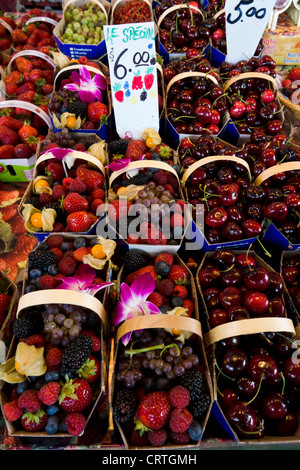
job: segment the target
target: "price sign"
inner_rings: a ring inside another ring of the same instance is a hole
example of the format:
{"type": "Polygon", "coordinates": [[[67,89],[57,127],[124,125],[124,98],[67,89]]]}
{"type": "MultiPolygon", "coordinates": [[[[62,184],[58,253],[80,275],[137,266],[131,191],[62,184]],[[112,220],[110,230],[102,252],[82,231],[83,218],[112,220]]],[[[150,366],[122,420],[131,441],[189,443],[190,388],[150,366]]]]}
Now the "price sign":
{"type": "Polygon", "coordinates": [[[159,132],[159,116],[158,93],[154,23],[150,22],[142,23],[104,26],[104,32],[106,44],[111,84],[111,90],[117,131],[120,137],[131,136],[135,139],[139,139],[145,128],[150,127],[159,132]]]}
{"type": "Polygon", "coordinates": [[[249,59],[253,56],[270,18],[276,0],[226,0],[225,6],[226,28],[227,53],[226,60],[234,64],[241,60],[245,60],[249,59]]]}

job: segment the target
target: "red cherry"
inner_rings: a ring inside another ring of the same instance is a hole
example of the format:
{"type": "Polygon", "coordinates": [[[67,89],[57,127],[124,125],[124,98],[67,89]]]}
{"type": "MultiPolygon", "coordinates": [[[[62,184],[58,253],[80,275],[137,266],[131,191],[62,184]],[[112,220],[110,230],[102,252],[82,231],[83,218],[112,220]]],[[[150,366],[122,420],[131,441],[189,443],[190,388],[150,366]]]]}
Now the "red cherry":
{"type": "Polygon", "coordinates": [[[230,115],[234,118],[239,118],[244,114],[246,107],[246,105],[241,101],[236,101],[232,106],[229,111],[230,115]]]}
{"type": "Polygon", "coordinates": [[[243,303],[245,307],[248,311],[254,315],[261,315],[268,311],[269,303],[270,303],[268,298],[264,293],[257,291],[253,292],[250,292],[246,293],[243,299],[243,303]]]}
{"type": "Polygon", "coordinates": [[[226,35],[225,36],[225,31],[219,28],[215,30],[212,35],[212,40],[215,41],[219,39],[224,39],[226,35]]]}
{"type": "Polygon", "coordinates": [[[270,89],[266,90],[264,90],[261,95],[261,99],[262,103],[266,104],[267,103],[271,103],[275,98],[275,93],[270,89]]]}
{"type": "Polygon", "coordinates": [[[280,376],[280,372],[278,366],[276,362],[269,354],[263,353],[257,353],[252,356],[249,363],[248,370],[251,377],[258,381],[262,380],[268,383],[277,383],[278,379],[280,376]]]}
{"type": "Polygon", "coordinates": [[[207,107],[203,106],[198,106],[194,111],[197,121],[204,125],[209,123],[211,120],[212,114],[211,110],[207,107]]]}
{"type": "Polygon", "coordinates": [[[274,391],[270,391],[263,399],[263,413],[266,418],[273,419],[280,419],[284,417],[287,413],[288,409],[286,401],[278,392],[274,391]]]}
{"type": "Polygon", "coordinates": [[[225,209],[221,207],[216,207],[207,214],[205,218],[205,222],[209,227],[216,228],[221,227],[227,221],[228,217],[228,215],[225,209]]]}

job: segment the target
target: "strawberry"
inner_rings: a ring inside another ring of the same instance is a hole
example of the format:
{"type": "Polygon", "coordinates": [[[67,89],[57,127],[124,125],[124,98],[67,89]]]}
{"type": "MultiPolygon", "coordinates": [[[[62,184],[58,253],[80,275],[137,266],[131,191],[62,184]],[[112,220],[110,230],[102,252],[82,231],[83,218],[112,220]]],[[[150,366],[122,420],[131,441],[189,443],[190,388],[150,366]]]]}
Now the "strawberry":
{"type": "Polygon", "coordinates": [[[18,88],[18,84],[14,83],[7,83],[5,87],[5,91],[8,96],[16,96],[18,88]]]}
{"type": "Polygon", "coordinates": [[[87,201],[84,197],[79,194],[75,193],[69,193],[65,198],[63,201],[63,207],[66,211],[66,212],[70,213],[78,211],[88,210],[89,206],[89,205],[87,201]]]}
{"type": "Polygon", "coordinates": [[[0,125],[4,125],[8,127],[9,127],[15,131],[16,131],[20,130],[23,125],[22,121],[21,121],[10,116],[1,116],[0,119],[0,125]]]}
{"type": "Polygon", "coordinates": [[[5,144],[7,145],[2,145],[0,148],[0,160],[13,158],[14,157],[15,149],[14,145],[5,144]]]}
{"type": "Polygon", "coordinates": [[[7,84],[12,83],[17,84],[21,82],[22,81],[22,77],[21,73],[17,70],[13,71],[4,78],[4,83],[7,84]]]}
{"type": "Polygon", "coordinates": [[[24,158],[26,159],[32,156],[33,152],[32,148],[31,147],[28,143],[21,143],[23,144],[19,144],[14,147],[14,157],[17,158],[24,158]]]}
{"type": "Polygon", "coordinates": [[[18,71],[22,73],[28,71],[30,72],[33,68],[33,66],[30,60],[25,58],[26,57],[17,57],[15,61],[15,64],[18,71]]]}
{"type": "Polygon", "coordinates": [[[160,261],[164,261],[165,262],[171,266],[173,265],[174,261],[174,256],[172,254],[166,253],[160,253],[160,254],[156,256],[154,263],[155,264],[160,261]]]}
{"type": "Polygon", "coordinates": [[[2,144],[11,145],[16,145],[18,142],[19,144],[19,138],[17,133],[13,130],[6,126],[2,125],[0,125],[0,141],[2,144]]]}
{"type": "Polygon", "coordinates": [[[9,184],[2,184],[0,187],[0,203],[11,201],[15,199],[20,197],[20,191],[9,184]]]}
{"type": "Polygon", "coordinates": [[[172,148],[168,145],[164,143],[162,143],[155,148],[155,153],[158,153],[159,156],[164,159],[168,159],[173,157],[174,152],[172,148]]]}
{"type": "Polygon", "coordinates": [[[294,67],[296,68],[292,68],[289,72],[287,78],[291,80],[292,82],[300,79],[300,67],[294,67]]]}
{"type": "Polygon", "coordinates": [[[117,83],[119,84],[115,84],[113,87],[114,96],[117,101],[122,102],[124,101],[124,93],[122,89],[121,91],[121,84],[117,83]]]}
{"type": "Polygon", "coordinates": [[[91,193],[96,189],[102,188],[104,184],[105,179],[104,177],[100,172],[86,168],[78,167],[76,171],[76,175],[86,186],[86,192],[91,193]]]}
{"type": "Polygon", "coordinates": [[[129,142],[125,153],[125,158],[129,158],[132,160],[130,161],[135,161],[141,158],[144,154],[145,153],[139,144],[139,143],[134,140],[133,140],[129,142]]]}
{"type": "Polygon", "coordinates": [[[171,410],[170,400],[167,393],[163,391],[156,391],[146,395],[141,401],[137,409],[135,417],[136,423],[135,429],[140,429],[141,433],[147,430],[154,430],[162,428],[167,424],[171,410]]]}
{"type": "Polygon", "coordinates": [[[66,225],[67,223],[67,228],[72,232],[80,233],[81,232],[86,232],[91,227],[92,223],[92,221],[89,215],[86,211],[79,211],[71,213],[67,216],[66,225]]]}
{"type": "Polygon", "coordinates": [[[90,355],[88,359],[87,360],[77,372],[79,376],[80,377],[84,379],[90,384],[96,382],[100,376],[101,372],[101,366],[99,360],[94,356],[90,355]]]}
{"type": "Polygon", "coordinates": [[[82,262],[84,256],[90,254],[91,252],[91,247],[86,247],[84,246],[79,248],[73,252],[73,256],[77,261],[82,262]]]}
{"type": "Polygon", "coordinates": [[[91,121],[95,123],[98,123],[103,119],[102,116],[108,116],[108,110],[107,106],[103,103],[96,101],[97,102],[89,103],[88,105],[87,116],[89,121],[91,121]]]}
{"type": "Polygon", "coordinates": [[[25,45],[27,41],[28,38],[26,34],[23,30],[18,28],[19,29],[14,29],[12,35],[12,40],[15,46],[16,45],[25,45]]]}
{"type": "MultiPolygon", "coordinates": [[[[188,310],[187,313],[189,317],[193,317],[192,316],[194,312],[194,302],[190,299],[185,298],[183,301],[183,308],[188,310]]],[[[176,289],[175,287],[174,291],[176,289]]],[[[181,287],[183,287],[182,285],[181,287]]]]}
{"type": "Polygon", "coordinates": [[[19,129],[18,133],[19,137],[23,144],[24,143],[29,143],[28,139],[29,139],[32,137],[37,137],[38,135],[38,131],[32,126],[28,124],[23,124],[23,126],[19,129]]]}
{"type": "MultiPolygon", "coordinates": [[[[28,102],[33,103],[36,93],[35,91],[28,91],[24,93],[23,93],[18,96],[18,100],[20,101],[24,101],[28,102]]],[[[30,117],[31,115],[31,111],[28,111],[27,110],[27,115],[30,112],[30,117]]]]}
{"type": "Polygon", "coordinates": [[[182,284],[184,285],[188,283],[190,279],[190,276],[188,271],[184,266],[178,265],[172,265],[168,277],[170,279],[176,284],[182,284]]]}
{"type": "Polygon", "coordinates": [[[24,413],[21,419],[21,424],[23,428],[27,431],[33,432],[42,431],[45,427],[48,419],[48,415],[47,414],[43,409],[39,409],[36,413],[32,413],[28,412],[24,413]]]}
{"type": "Polygon", "coordinates": [[[14,235],[19,235],[23,233],[25,233],[26,229],[23,220],[19,214],[15,214],[17,215],[12,218],[8,222],[11,228],[11,230],[14,235]]]}
{"type": "Polygon", "coordinates": [[[151,274],[155,282],[158,280],[158,275],[155,270],[154,266],[150,265],[139,269],[128,275],[127,275],[124,282],[129,285],[131,285],[133,281],[142,275],[142,274],[149,273],[151,274]]]}
{"type": "Polygon", "coordinates": [[[31,83],[36,84],[37,80],[43,79],[44,77],[44,72],[42,70],[38,69],[33,69],[30,71],[29,78],[29,79],[31,83]]]}
{"type": "Polygon", "coordinates": [[[62,387],[61,392],[59,396],[59,403],[62,409],[68,413],[73,412],[80,412],[84,410],[91,405],[93,398],[93,393],[91,387],[87,381],[82,378],[75,378],[77,379],[66,380],[65,384],[62,387]]]}
{"type": "Polygon", "coordinates": [[[153,68],[154,67],[151,67],[146,70],[146,73],[144,77],[144,83],[146,90],[149,90],[152,86],[154,81],[153,68]]]}
{"type": "Polygon", "coordinates": [[[4,38],[0,39],[0,51],[4,51],[10,48],[11,44],[11,39],[7,38],[4,38]]]}
{"type": "Polygon", "coordinates": [[[130,201],[126,199],[126,200],[121,199],[121,200],[117,199],[112,201],[108,204],[108,214],[111,221],[118,221],[118,220],[127,216],[129,210],[133,203],[130,201]]]}
{"type": "Polygon", "coordinates": [[[14,203],[16,204],[13,204],[0,208],[0,220],[4,221],[8,221],[9,220],[17,214],[18,207],[18,203],[14,203]]]}
{"type": "Polygon", "coordinates": [[[52,177],[54,181],[62,181],[63,177],[64,179],[65,173],[64,168],[61,162],[58,162],[52,161],[47,165],[46,170],[46,174],[52,177]]]}
{"type": "Polygon", "coordinates": [[[29,82],[27,82],[19,86],[16,92],[16,93],[18,96],[29,91],[36,91],[36,87],[33,83],[29,82]]]}

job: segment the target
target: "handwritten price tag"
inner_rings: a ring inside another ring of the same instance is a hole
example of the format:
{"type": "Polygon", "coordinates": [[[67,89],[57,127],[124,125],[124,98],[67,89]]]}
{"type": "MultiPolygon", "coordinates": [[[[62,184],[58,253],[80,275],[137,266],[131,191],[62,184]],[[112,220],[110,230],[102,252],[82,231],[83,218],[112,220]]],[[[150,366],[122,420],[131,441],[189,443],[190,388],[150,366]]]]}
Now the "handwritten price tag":
{"type": "Polygon", "coordinates": [[[270,18],[276,0],[226,0],[225,6],[226,28],[227,55],[226,60],[231,63],[236,63],[241,60],[245,60],[249,59],[253,56],[270,18]]]}
{"type": "Polygon", "coordinates": [[[159,124],[158,86],[157,82],[155,38],[154,26],[153,22],[104,26],[104,32],[106,44],[111,83],[112,98],[117,131],[120,137],[131,136],[135,139],[139,139],[145,128],[150,127],[159,132],[159,124]]]}

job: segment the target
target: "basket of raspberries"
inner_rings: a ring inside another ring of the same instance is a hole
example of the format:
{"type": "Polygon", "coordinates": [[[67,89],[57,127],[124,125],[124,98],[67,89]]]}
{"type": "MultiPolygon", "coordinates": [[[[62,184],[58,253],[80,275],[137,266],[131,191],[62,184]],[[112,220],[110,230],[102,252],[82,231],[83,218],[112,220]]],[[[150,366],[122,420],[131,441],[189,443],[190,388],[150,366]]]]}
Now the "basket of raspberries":
{"type": "Polygon", "coordinates": [[[110,393],[110,404],[115,425],[118,429],[125,445],[128,449],[141,448],[157,448],[192,447],[199,444],[205,427],[211,404],[210,385],[210,378],[202,347],[201,334],[193,279],[189,270],[178,256],[163,252],[156,256],[150,256],[139,252],[131,251],[125,255],[123,267],[119,273],[118,284],[118,300],[113,315],[112,324],[116,328],[114,357],[110,366],[113,371],[110,393]],[[133,300],[129,309],[126,303],[126,293],[129,289],[133,300]],[[139,302],[134,306],[134,300],[139,291],[139,302]],[[127,316],[131,308],[131,315],[127,316]]]}

